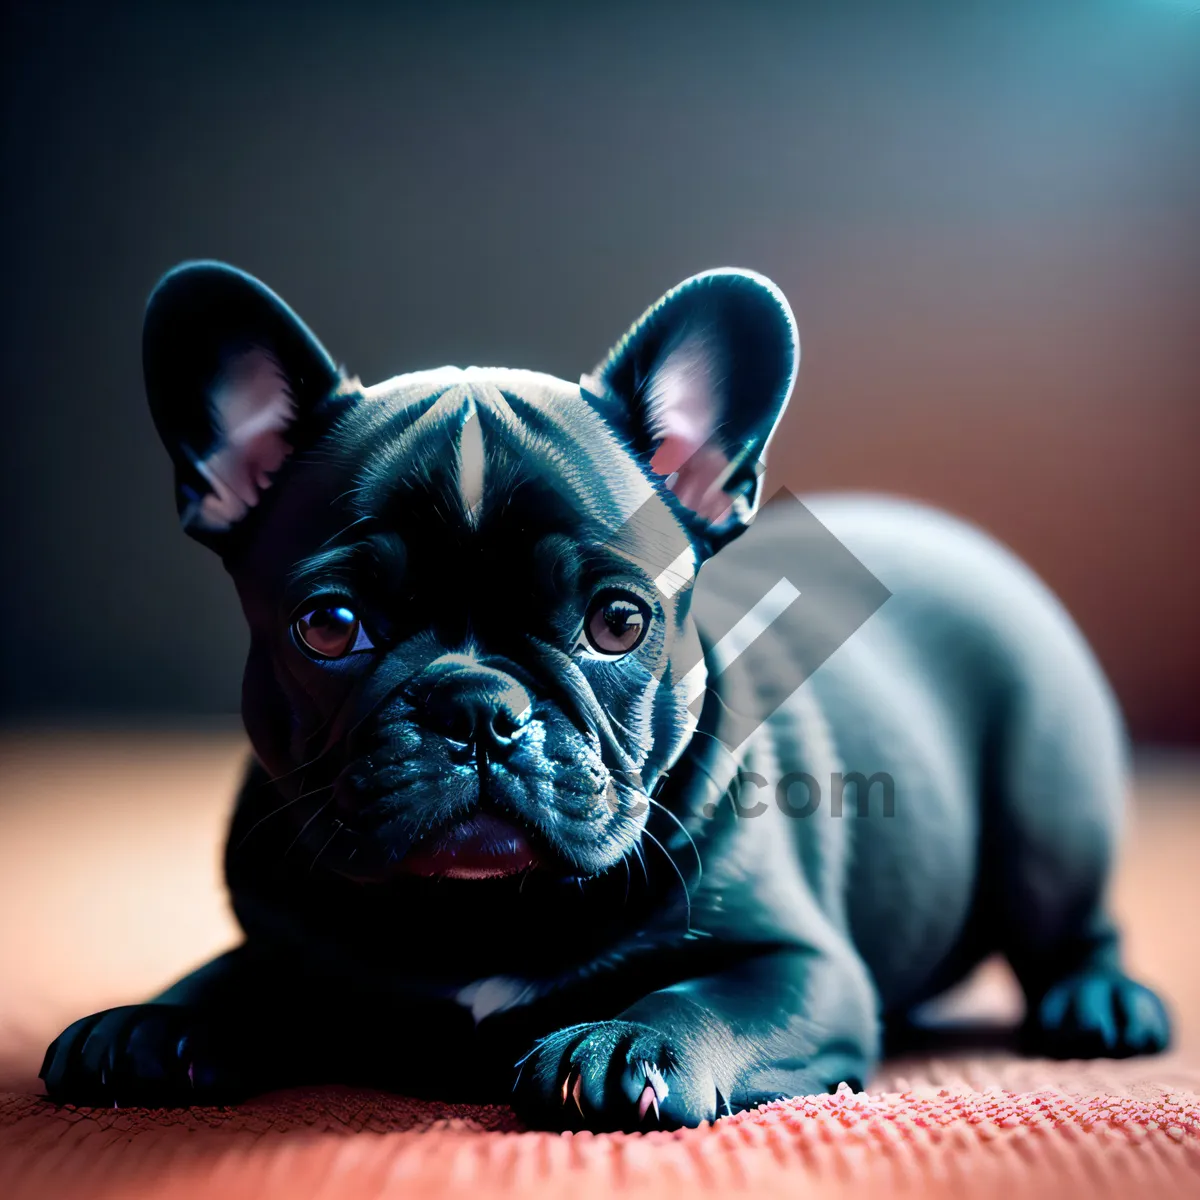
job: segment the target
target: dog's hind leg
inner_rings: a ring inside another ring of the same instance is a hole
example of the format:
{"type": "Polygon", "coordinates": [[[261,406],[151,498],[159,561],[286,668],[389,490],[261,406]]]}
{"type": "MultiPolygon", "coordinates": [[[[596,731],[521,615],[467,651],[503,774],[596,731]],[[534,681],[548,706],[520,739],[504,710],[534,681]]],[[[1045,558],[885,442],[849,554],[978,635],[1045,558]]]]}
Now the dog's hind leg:
{"type": "Polygon", "coordinates": [[[1030,632],[1043,634],[1026,659],[997,735],[985,822],[985,852],[1001,942],[1026,996],[1024,1039],[1028,1052],[1054,1057],[1120,1057],[1160,1051],[1168,1044],[1171,1029],[1164,1005],[1152,991],[1128,977],[1122,968],[1119,935],[1107,909],[1107,890],[1120,832],[1127,780],[1123,736],[1117,711],[1096,663],[1072,627],[1053,619],[1041,630],[1035,617],[1030,632]]]}

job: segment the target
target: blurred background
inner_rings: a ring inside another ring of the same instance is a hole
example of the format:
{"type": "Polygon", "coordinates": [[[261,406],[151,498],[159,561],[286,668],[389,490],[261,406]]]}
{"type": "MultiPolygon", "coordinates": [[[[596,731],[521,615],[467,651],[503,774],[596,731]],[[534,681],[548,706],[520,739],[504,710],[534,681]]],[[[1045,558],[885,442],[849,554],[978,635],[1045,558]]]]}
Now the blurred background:
{"type": "MultiPolygon", "coordinates": [[[[1065,599],[1109,671],[1140,747],[1183,750],[1139,759],[1135,819],[1114,890],[1132,969],[1173,1003],[1181,1060],[1200,1063],[1200,967],[1191,912],[1200,902],[1200,652],[1200,0],[894,0],[724,4],[275,3],[0,0],[0,403],[0,563],[0,1093],[39,1094],[36,1074],[48,1041],[80,1015],[142,999],[238,938],[221,883],[219,847],[247,749],[236,718],[247,634],[220,562],[178,531],[169,468],[146,411],[139,356],[143,302],[161,273],[185,257],[226,258],[266,280],[296,308],[340,361],[368,382],[440,363],[523,365],[577,379],[668,286],[705,267],[741,264],[777,279],[795,306],[804,350],[797,396],[774,446],[768,491],[864,488],[924,499],[978,522],[1021,553],[1065,599]]],[[[954,1009],[1014,1021],[1021,1001],[1001,963],[990,963],[954,1009]]]]}
{"type": "Polygon", "coordinates": [[[867,488],[920,497],[979,522],[1024,555],[1064,598],[1098,651],[1141,743],[1186,745],[1200,741],[1200,472],[1200,4],[1177,0],[995,0],[991,3],[575,4],[57,3],[7,3],[3,31],[3,340],[2,717],[9,726],[173,723],[236,712],[245,636],[234,596],[216,560],[177,532],[168,469],[145,408],[140,371],[141,306],[160,273],[186,257],[223,257],[264,278],[302,314],[338,359],[367,381],[438,363],[503,363],[578,377],[666,287],[704,267],[742,264],[774,277],[795,306],[805,350],[797,396],[774,447],[772,488],[867,488]]]}

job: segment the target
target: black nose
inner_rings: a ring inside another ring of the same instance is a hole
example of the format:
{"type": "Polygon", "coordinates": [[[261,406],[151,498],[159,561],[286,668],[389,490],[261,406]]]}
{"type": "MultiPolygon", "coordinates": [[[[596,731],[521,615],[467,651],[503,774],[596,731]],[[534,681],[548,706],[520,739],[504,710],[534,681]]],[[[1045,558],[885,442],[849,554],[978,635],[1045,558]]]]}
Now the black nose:
{"type": "Polygon", "coordinates": [[[530,695],[518,681],[503,672],[457,656],[447,656],[423,672],[423,694],[426,722],[433,730],[454,741],[474,745],[484,744],[504,748],[518,737],[531,718],[532,702],[530,695]]]}

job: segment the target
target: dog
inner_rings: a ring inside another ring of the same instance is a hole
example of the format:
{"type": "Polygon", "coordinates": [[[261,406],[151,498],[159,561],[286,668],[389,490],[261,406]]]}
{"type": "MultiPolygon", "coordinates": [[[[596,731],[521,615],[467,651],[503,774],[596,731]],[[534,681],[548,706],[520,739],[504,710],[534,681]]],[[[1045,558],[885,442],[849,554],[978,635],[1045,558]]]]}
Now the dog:
{"type": "Polygon", "coordinates": [[[145,1003],[104,1011],[72,1024],[48,1049],[41,1077],[52,1100],[92,1105],[229,1103],[280,1086],[337,1081],[447,1099],[511,1102],[533,1127],[632,1130],[692,1126],[781,1097],[865,1086],[889,1028],[996,952],[1006,955],[1026,995],[1025,1048],[1059,1058],[1159,1052],[1170,1040],[1164,1003],[1124,973],[1105,899],[1126,782],[1120,716],[1096,662],[1064,610],[1028,569],[979,530],[916,503],[864,495],[761,505],[763,457],[792,390],[800,355],[794,319],[782,292],[757,273],[728,269],[701,273],[666,293],[577,385],[534,371],[477,368],[418,371],[366,388],[338,366],[292,309],[260,282],[225,264],[198,261],[169,272],[150,298],[144,328],[144,373],[153,418],[173,463],[184,530],[222,557],[251,631],[241,707],[254,753],[229,831],[224,868],[245,941],[145,1003]]]}

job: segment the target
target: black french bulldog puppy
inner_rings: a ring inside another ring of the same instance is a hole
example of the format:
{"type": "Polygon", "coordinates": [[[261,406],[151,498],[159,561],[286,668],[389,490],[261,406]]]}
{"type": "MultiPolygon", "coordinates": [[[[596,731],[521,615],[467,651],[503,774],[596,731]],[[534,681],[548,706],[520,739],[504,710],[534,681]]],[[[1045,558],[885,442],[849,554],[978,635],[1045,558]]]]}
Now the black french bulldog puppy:
{"type": "Polygon", "coordinates": [[[151,298],[145,325],[145,377],[154,418],[174,464],[184,528],[223,557],[251,627],[242,708],[255,753],[230,827],[225,870],[245,942],[147,1002],[76,1021],[50,1046],[41,1075],[52,1099],[81,1104],[218,1104],[291,1083],[351,1082],[452,1099],[510,1100],[536,1126],[632,1129],[692,1125],[775,1098],[864,1083],[879,1055],[883,1019],[904,1014],[1001,950],[1026,991],[1028,1048],[1054,1056],[1129,1055],[1163,1049],[1170,1033],[1161,1001],[1123,973],[1104,901],[1125,779],[1120,722],[1099,670],[1068,617],[1028,571],[982,534],[916,505],[862,497],[769,506],[744,539],[758,503],[764,451],[791,391],[799,352],[790,308],[773,284],[749,272],[715,271],[687,280],[654,305],[580,385],[528,371],[471,368],[415,372],[366,389],[340,371],[303,323],[264,285],[225,265],[195,262],[168,274],[151,298]],[[857,784],[857,815],[840,818],[845,784],[857,784]]]}

